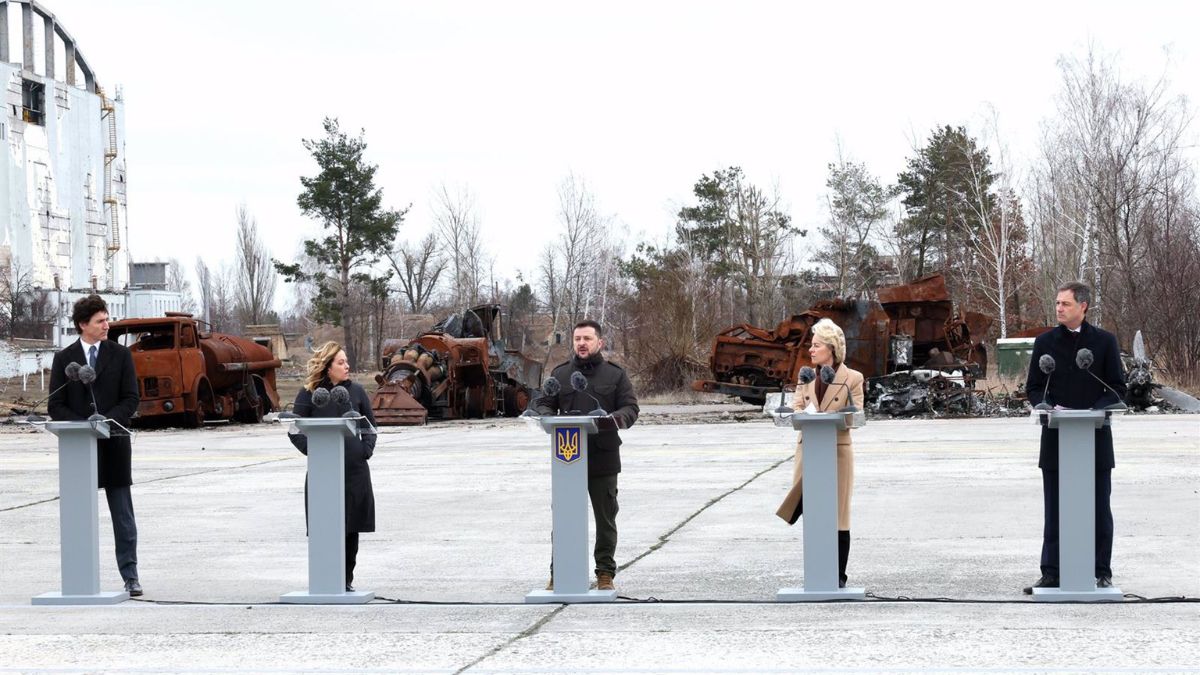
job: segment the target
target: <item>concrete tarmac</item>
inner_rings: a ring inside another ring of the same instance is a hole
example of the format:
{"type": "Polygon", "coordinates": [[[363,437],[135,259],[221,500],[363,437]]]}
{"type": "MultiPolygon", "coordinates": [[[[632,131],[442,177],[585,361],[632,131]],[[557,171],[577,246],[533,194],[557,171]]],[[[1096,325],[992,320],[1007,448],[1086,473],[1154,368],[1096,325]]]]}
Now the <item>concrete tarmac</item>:
{"type": "MultiPolygon", "coordinates": [[[[606,606],[528,606],[522,597],[548,580],[550,512],[548,439],[513,419],[384,429],[371,465],[379,531],[363,535],[355,585],[382,598],[364,607],[278,605],[279,594],[305,588],[307,575],[303,496],[305,464],[277,424],[138,433],[133,447],[142,599],[111,607],[32,607],[30,597],[59,588],[56,438],[46,433],[10,427],[0,434],[0,672],[296,671],[449,673],[902,671],[938,668],[1047,671],[1194,670],[1200,665],[1200,605],[1187,602],[1036,605],[1019,591],[1039,576],[1042,506],[1036,427],[1027,418],[873,421],[856,433],[850,582],[874,595],[864,603],[774,604],[779,587],[802,585],[802,522],[791,528],[773,514],[790,485],[795,433],[759,420],[734,424],[644,425],[623,432],[617,585],[622,601],[606,606]]],[[[1129,595],[1200,598],[1200,415],[1125,416],[1116,421],[1114,583],[1129,595]]],[[[102,588],[120,589],[106,504],[100,496],[102,588]]]]}

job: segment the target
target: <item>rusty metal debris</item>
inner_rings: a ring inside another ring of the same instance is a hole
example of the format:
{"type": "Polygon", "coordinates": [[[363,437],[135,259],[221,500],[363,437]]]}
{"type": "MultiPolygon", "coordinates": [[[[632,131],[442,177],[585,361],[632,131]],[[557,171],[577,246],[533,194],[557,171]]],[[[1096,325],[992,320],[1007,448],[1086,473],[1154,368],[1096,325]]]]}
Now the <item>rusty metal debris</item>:
{"type": "Polygon", "coordinates": [[[778,392],[795,382],[799,368],[811,364],[808,353],[812,325],[822,318],[829,318],[843,329],[847,342],[846,363],[867,377],[867,409],[895,415],[942,410],[970,411],[976,408],[974,382],[986,372],[986,352],[981,340],[993,318],[976,312],[954,312],[943,276],[934,273],[904,285],[879,289],[879,302],[855,299],[824,300],[780,323],[773,331],[744,324],[727,329],[716,337],[710,359],[713,379],[693,382],[693,390],[737,396],[750,403],[762,405],[769,393],[778,392]]]}
{"type": "Polygon", "coordinates": [[[482,305],[448,317],[406,344],[393,340],[385,343],[383,356],[386,367],[376,378],[379,386],[372,398],[372,409],[380,425],[421,425],[431,418],[440,420],[520,415],[528,405],[534,388],[541,381],[542,365],[505,346],[501,333],[501,307],[497,305],[482,305]]]}
{"type": "Polygon", "coordinates": [[[1200,401],[1188,394],[1154,381],[1153,376],[1153,362],[1148,358],[1141,330],[1136,332],[1132,347],[1132,354],[1121,354],[1126,373],[1126,390],[1125,403],[1131,409],[1137,411],[1153,411],[1177,409],[1184,412],[1200,412],[1200,401]]]}
{"type": "Polygon", "coordinates": [[[192,428],[206,421],[235,419],[249,423],[261,422],[265,413],[279,409],[275,370],[282,364],[268,348],[244,338],[211,332],[207,324],[186,313],[168,312],[162,318],[122,320],[110,324],[109,337],[128,346],[132,354],[141,398],[135,423],[142,425],[159,421],[178,421],[192,428]]]}

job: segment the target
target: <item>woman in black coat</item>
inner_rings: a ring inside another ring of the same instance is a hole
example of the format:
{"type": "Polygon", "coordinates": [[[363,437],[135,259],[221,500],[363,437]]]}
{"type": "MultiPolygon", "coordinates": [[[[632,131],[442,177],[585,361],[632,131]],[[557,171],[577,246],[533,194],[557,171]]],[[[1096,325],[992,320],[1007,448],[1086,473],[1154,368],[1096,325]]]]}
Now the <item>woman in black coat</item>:
{"type": "MultiPolygon", "coordinates": [[[[346,591],[353,591],[352,583],[359,543],[359,532],[375,532],[375,514],[373,490],[368,463],[376,445],[375,423],[368,396],[363,386],[349,380],[350,370],[346,354],[337,343],[331,341],[319,348],[308,361],[308,372],[304,386],[298,393],[293,406],[293,412],[302,417],[342,417],[345,412],[352,411],[364,416],[359,420],[360,438],[346,438],[344,443],[345,515],[346,521],[346,591]],[[319,388],[331,390],[337,386],[344,387],[349,394],[349,402],[340,403],[332,397],[322,405],[313,405],[313,393],[319,388]]],[[[288,435],[293,445],[307,455],[307,437],[298,433],[288,435]]],[[[307,521],[307,480],[306,476],[305,496],[307,521]]]]}

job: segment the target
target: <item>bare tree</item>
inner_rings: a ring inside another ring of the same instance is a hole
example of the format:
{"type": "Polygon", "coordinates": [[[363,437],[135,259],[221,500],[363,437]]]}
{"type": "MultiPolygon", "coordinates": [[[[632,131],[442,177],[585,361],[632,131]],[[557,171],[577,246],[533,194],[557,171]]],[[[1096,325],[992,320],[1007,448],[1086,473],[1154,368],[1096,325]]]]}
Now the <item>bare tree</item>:
{"type": "Polygon", "coordinates": [[[388,256],[388,260],[399,280],[401,293],[407,301],[409,312],[415,314],[423,313],[429,303],[448,264],[447,259],[440,254],[438,247],[438,237],[430,231],[416,246],[405,244],[398,247],[388,256]]]}
{"type": "Polygon", "coordinates": [[[236,299],[236,285],[235,274],[228,264],[222,263],[215,273],[210,273],[211,283],[211,303],[209,313],[209,323],[214,331],[237,334],[242,333],[237,324],[236,299]]]}
{"type": "Polygon", "coordinates": [[[1060,58],[1062,82],[1055,116],[1044,125],[1040,156],[1031,181],[1031,213],[1035,227],[1035,257],[1043,273],[1043,294],[1050,294],[1057,283],[1079,277],[1094,286],[1094,304],[1088,309],[1089,321],[1112,330],[1127,345],[1137,330],[1144,330],[1148,344],[1170,345],[1158,360],[1195,372],[1197,358],[1188,355],[1200,350],[1176,341],[1180,331],[1196,332],[1185,317],[1194,311],[1166,312],[1182,298],[1195,298],[1184,289],[1195,288],[1197,280],[1187,277],[1197,255],[1195,165],[1190,159],[1189,131],[1193,116],[1186,97],[1172,94],[1166,74],[1149,81],[1126,81],[1122,76],[1115,59],[1092,48],[1081,58],[1060,58]],[[1173,291],[1162,285],[1163,275],[1173,278],[1173,291]]]}
{"type": "Polygon", "coordinates": [[[199,308],[199,317],[203,320],[211,323],[211,318],[213,291],[213,283],[212,272],[202,258],[198,256],[196,263],[196,274],[198,282],[199,308]]]}
{"type": "Polygon", "coordinates": [[[954,269],[965,276],[962,286],[973,289],[975,297],[982,299],[984,310],[999,317],[999,338],[1007,338],[1011,319],[1009,311],[1031,269],[1025,250],[1027,236],[1019,199],[1016,194],[1014,173],[1006,146],[1000,139],[998,118],[994,110],[980,138],[981,145],[990,151],[986,153],[973,153],[969,147],[963,147],[965,186],[961,191],[951,189],[962,205],[962,211],[971,215],[957,224],[971,250],[968,258],[973,264],[954,269]]]}
{"type": "Polygon", "coordinates": [[[33,270],[14,258],[0,268],[0,338],[42,338],[39,317],[44,311],[34,311],[38,293],[33,284],[33,270]]]}
{"type": "Polygon", "coordinates": [[[434,229],[446,252],[450,274],[450,303],[460,309],[476,304],[480,298],[481,286],[487,267],[484,250],[480,237],[480,226],[473,195],[465,187],[453,192],[443,183],[434,194],[434,229]]]}
{"type": "Polygon", "coordinates": [[[261,324],[271,311],[274,301],[277,279],[271,256],[259,235],[256,220],[248,211],[246,205],[238,205],[236,214],[238,223],[235,289],[236,314],[243,325],[261,324]]]}
{"type": "Polygon", "coordinates": [[[1044,127],[1041,158],[1034,183],[1042,261],[1055,282],[1074,277],[1088,280],[1094,288],[1096,304],[1088,319],[1101,324],[1110,308],[1127,307],[1131,325],[1144,323],[1151,308],[1139,301],[1140,275],[1153,251],[1148,245],[1149,223],[1156,221],[1166,207],[1164,196],[1184,177],[1181,171],[1189,165],[1177,161],[1185,150],[1183,138],[1192,117],[1183,96],[1170,96],[1166,76],[1150,83],[1124,82],[1113,59],[1091,48],[1083,58],[1064,58],[1059,61],[1064,86],[1057,99],[1057,115],[1044,127]],[[1103,302],[1111,292],[1112,303],[1103,302]]]}
{"type": "Polygon", "coordinates": [[[837,281],[837,296],[841,297],[868,292],[876,286],[875,271],[878,267],[879,253],[872,242],[886,218],[893,191],[867,172],[866,165],[845,159],[839,148],[838,162],[829,165],[826,200],[830,218],[828,226],[820,229],[827,242],[819,254],[819,259],[832,268],[837,281]]]}
{"type": "Polygon", "coordinates": [[[181,297],[180,304],[180,311],[188,313],[195,313],[197,309],[195,300],[192,294],[191,284],[187,277],[186,271],[177,258],[168,258],[167,290],[179,293],[181,297]]]}

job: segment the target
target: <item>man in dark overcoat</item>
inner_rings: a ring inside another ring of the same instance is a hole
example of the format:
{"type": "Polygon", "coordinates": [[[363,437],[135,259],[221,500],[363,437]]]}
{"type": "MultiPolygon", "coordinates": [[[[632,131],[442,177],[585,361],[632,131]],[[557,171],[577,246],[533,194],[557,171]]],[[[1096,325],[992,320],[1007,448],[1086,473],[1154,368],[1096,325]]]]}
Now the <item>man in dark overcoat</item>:
{"type": "MultiPolygon", "coordinates": [[[[1059,287],[1055,303],[1058,326],[1035,339],[1026,386],[1029,402],[1035,406],[1043,402],[1058,409],[1099,409],[1121,402],[1125,391],[1124,373],[1116,336],[1086,322],[1086,313],[1091,300],[1090,288],[1081,282],[1071,282],[1059,287]],[[1080,349],[1089,349],[1095,359],[1089,371],[1077,366],[1077,356],[1080,349]],[[1039,366],[1042,355],[1050,355],[1055,360],[1055,367],[1049,376],[1039,366]]],[[[1034,585],[1024,588],[1024,593],[1032,594],[1034,587],[1059,587],[1059,430],[1043,426],[1041,432],[1039,463],[1043,476],[1044,510],[1044,530],[1041,554],[1041,577],[1034,585]]],[[[1095,431],[1095,574],[1099,588],[1111,588],[1111,557],[1114,526],[1110,503],[1111,472],[1115,465],[1111,427],[1107,423],[1095,431]]]]}
{"type": "Polygon", "coordinates": [[[534,407],[540,415],[570,414],[583,415],[599,407],[610,413],[613,419],[598,423],[598,433],[588,435],[588,488],[596,529],[594,555],[597,590],[615,590],[614,580],[617,569],[614,557],[617,544],[618,476],[621,470],[619,428],[627,428],[633,425],[639,414],[638,402],[629,377],[622,367],[604,358],[601,353],[604,343],[600,323],[584,319],[573,328],[573,358],[553,368],[552,376],[562,384],[561,390],[553,395],[543,395],[535,401],[534,407]],[[577,372],[587,378],[588,385],[584,392],[575,391],[570,385],[572,375],[577,372]]]}
{"type": "Polygon", "coordinates": [[[113,526],[117,564],[127,592],[132,596],[141,596],[143,592],[138,578],[137,559],[137,531],[131,495],[131,441],[127,432],[139,403],[139,391],[132,356],[128,348],[108,339],[109,317],[106,303],[100,296],[93,294],[80,299],[73,305],[72,318],[80,339],[56,353],[52,364],[50,386],[53,392],[47,404],[51,419],[65,421],[85,420],[95,412],[119,423],[110,425],[110,438],[97,440],[98,487],[104,488],[113,526]],[[96,379],[90,386],[78,380],[68,381],[65,368],[71,363],[90,366],[95,370],[96,379]]]}

